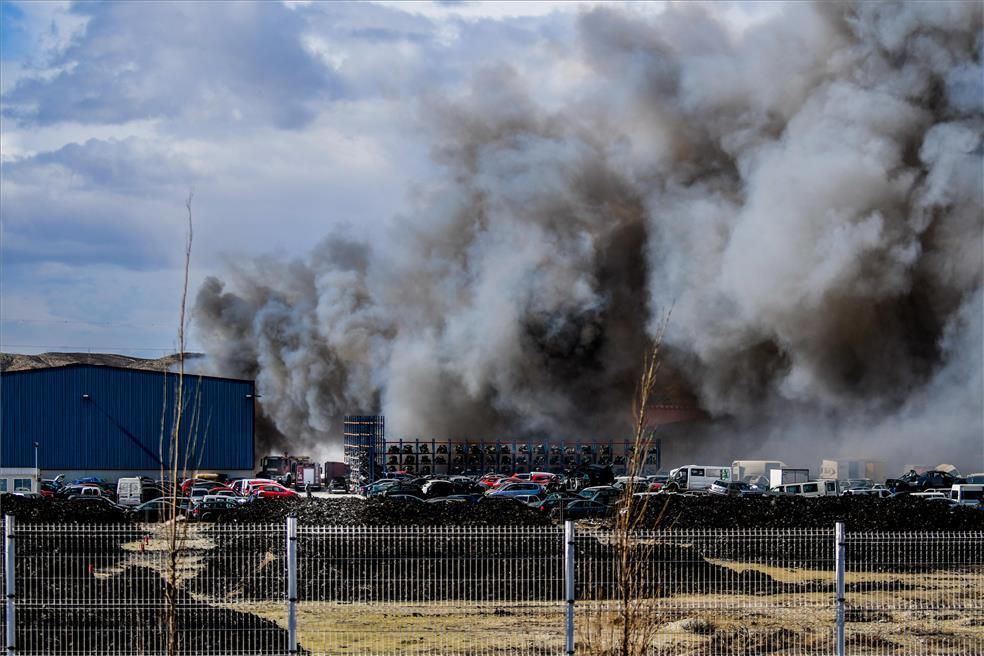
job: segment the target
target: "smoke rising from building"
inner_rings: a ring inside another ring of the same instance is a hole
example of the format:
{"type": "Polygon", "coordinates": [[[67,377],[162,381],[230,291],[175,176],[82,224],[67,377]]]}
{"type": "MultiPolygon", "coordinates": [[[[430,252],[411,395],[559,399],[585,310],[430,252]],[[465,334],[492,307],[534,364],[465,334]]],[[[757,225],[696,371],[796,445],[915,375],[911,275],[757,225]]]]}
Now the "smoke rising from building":
{"type": "Polygon", "coordinates": [[[630,404],[647,335],[670,307],[674,308],[666,338],[666,363],[686,381],[713,421],[682,436],[672,450],[769,457],[855,455],[910,462],[960,461],[969,467],[984,465],[984,295],[982,11],[980,3],[791,4],[770,19],[735,35],[701,6],[685,5],[646,20],[629,10],[597,9],[579,16],[576,44],[556,67],[580,72],[564,98],[543,98],[519,72],[503,64],[477,71],[468,93],[428,99],[424,113],[444,183],[417,194],[382,251],[335,231],[302,260],[241,260],[221,279],[209,278],[198,292],[194,320],[217,374],[256,377],[271,446],[340,444],[343,414],[383,411],[391,432],[405,436],[623,435],[630,429],[630,404]]]}

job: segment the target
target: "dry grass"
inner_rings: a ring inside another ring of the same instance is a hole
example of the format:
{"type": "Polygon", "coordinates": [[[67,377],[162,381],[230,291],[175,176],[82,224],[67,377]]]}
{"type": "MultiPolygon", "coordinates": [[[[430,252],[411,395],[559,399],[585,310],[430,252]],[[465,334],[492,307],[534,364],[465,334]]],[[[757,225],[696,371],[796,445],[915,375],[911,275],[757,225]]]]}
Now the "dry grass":
{"type": "MultiPolygon", "coordinates": [[[[312,652],[350,656],[368,653],[399,653],[402,649],[422,656],[474,653],[490,648],[524,653],[539,647],[557,654],[563,648],[563,603],[393,603],[347,604],[324,602],[305,602],[298,605],[299,644],[312,652]]],[[[720,654],[773,655],[829,652],[833,633],[833,614],[828,593],[774,595],[763,597],[735,595],[691,595],[649,600],[654,613],[648,653],[669,656],[720,654]]],[[[984,614],[980,609],[956,613],[949,611],[880,611],[875,615],[847,625],[852,654],[980,654],[984,649],[984,614]]],[[[617,606],[596,602],[580,602],[577,607],[578,653],[599,656],[617,653],[621,612],[617,606]],[[608,631],[599,631],[598,627],[608,625],[608,631]]],[[[238,611],[252,613],[286,627],[285,604],[244,602],[227,604],[238,611]]]]}

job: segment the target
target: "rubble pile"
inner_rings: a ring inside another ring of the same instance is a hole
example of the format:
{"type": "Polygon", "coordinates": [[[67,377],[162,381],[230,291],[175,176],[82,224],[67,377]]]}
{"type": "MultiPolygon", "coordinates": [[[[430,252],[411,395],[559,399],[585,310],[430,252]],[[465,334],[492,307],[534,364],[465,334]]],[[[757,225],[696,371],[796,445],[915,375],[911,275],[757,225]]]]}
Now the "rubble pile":
{"type": "Polygon", "coordinates": [[[20,522],[61,524],[71,522],[91,524],[116,524],[129,522],[130,518],[125,511],[115,509],[99,504],[81,504],[59,499],[17,496],[13,494],[2,494],[0,498],[0,514],[11,514],[20,522]]]}
{"type": "Polygon", "coordinates": [[[641,527],[668,529],[751,529],[762,528],[783,529],[832,528],[837,521],[845,522],[847,531],[960,531],[984,529],[984,512],[970,507],[951,508],[944,504],[904,495],[885,499],[874,497],[831,497],[809,498],[790,496],[772,496],[739,498],[713,495],[700,496],[668,495],[664,497],[651,497],[641,527]]]}
{"type": "Polygon", "coordinates": [[[416,503],[379,497],[373,497],[365,500],[356,498],[326,499],[307,499],[291,502],[276,500],[259,499],[222,515],[218,520],[224,523],[259,524],[282,523],[287,516],[296,516],[300,525],[372,526],[550,526],[550,519],[537,510],[515,500],[487,498],[477,503],[416,503]]]}

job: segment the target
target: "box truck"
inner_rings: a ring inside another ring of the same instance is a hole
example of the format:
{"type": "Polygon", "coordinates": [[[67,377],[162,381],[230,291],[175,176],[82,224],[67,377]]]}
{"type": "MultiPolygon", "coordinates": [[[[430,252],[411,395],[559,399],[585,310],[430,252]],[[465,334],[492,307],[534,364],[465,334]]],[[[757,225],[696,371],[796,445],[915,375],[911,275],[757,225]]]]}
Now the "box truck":
{"type": "Polygon", "coordinates": [[[769,471],[769,488],[777,488],[789,484],[809,482],[810,478],[808,469],[785,468],[776,468],[769,471]]]}

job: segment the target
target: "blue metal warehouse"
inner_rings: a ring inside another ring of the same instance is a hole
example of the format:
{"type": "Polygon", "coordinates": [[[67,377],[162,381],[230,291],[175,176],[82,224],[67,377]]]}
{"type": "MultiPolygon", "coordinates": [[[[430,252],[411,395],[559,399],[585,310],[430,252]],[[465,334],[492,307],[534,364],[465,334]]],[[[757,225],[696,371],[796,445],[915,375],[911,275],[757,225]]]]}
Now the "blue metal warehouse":
{"type": "MultiPolygon", "coordinates": [[[[165,439],[163,465],[169,466],[168,446],[177,394],[177,374],[106,366],[76,364],[68,366],[0,373],[0,467],[34,467],[36,442],[42,472],[100,472],[135,473],[159,471],[162,465],[161,450],[162,420],[165,439]]],[[[254,467],[254,381],[185,375],[185,413],[181,423],[179,467],[219,472],[248,471],[254,467]]]]}

